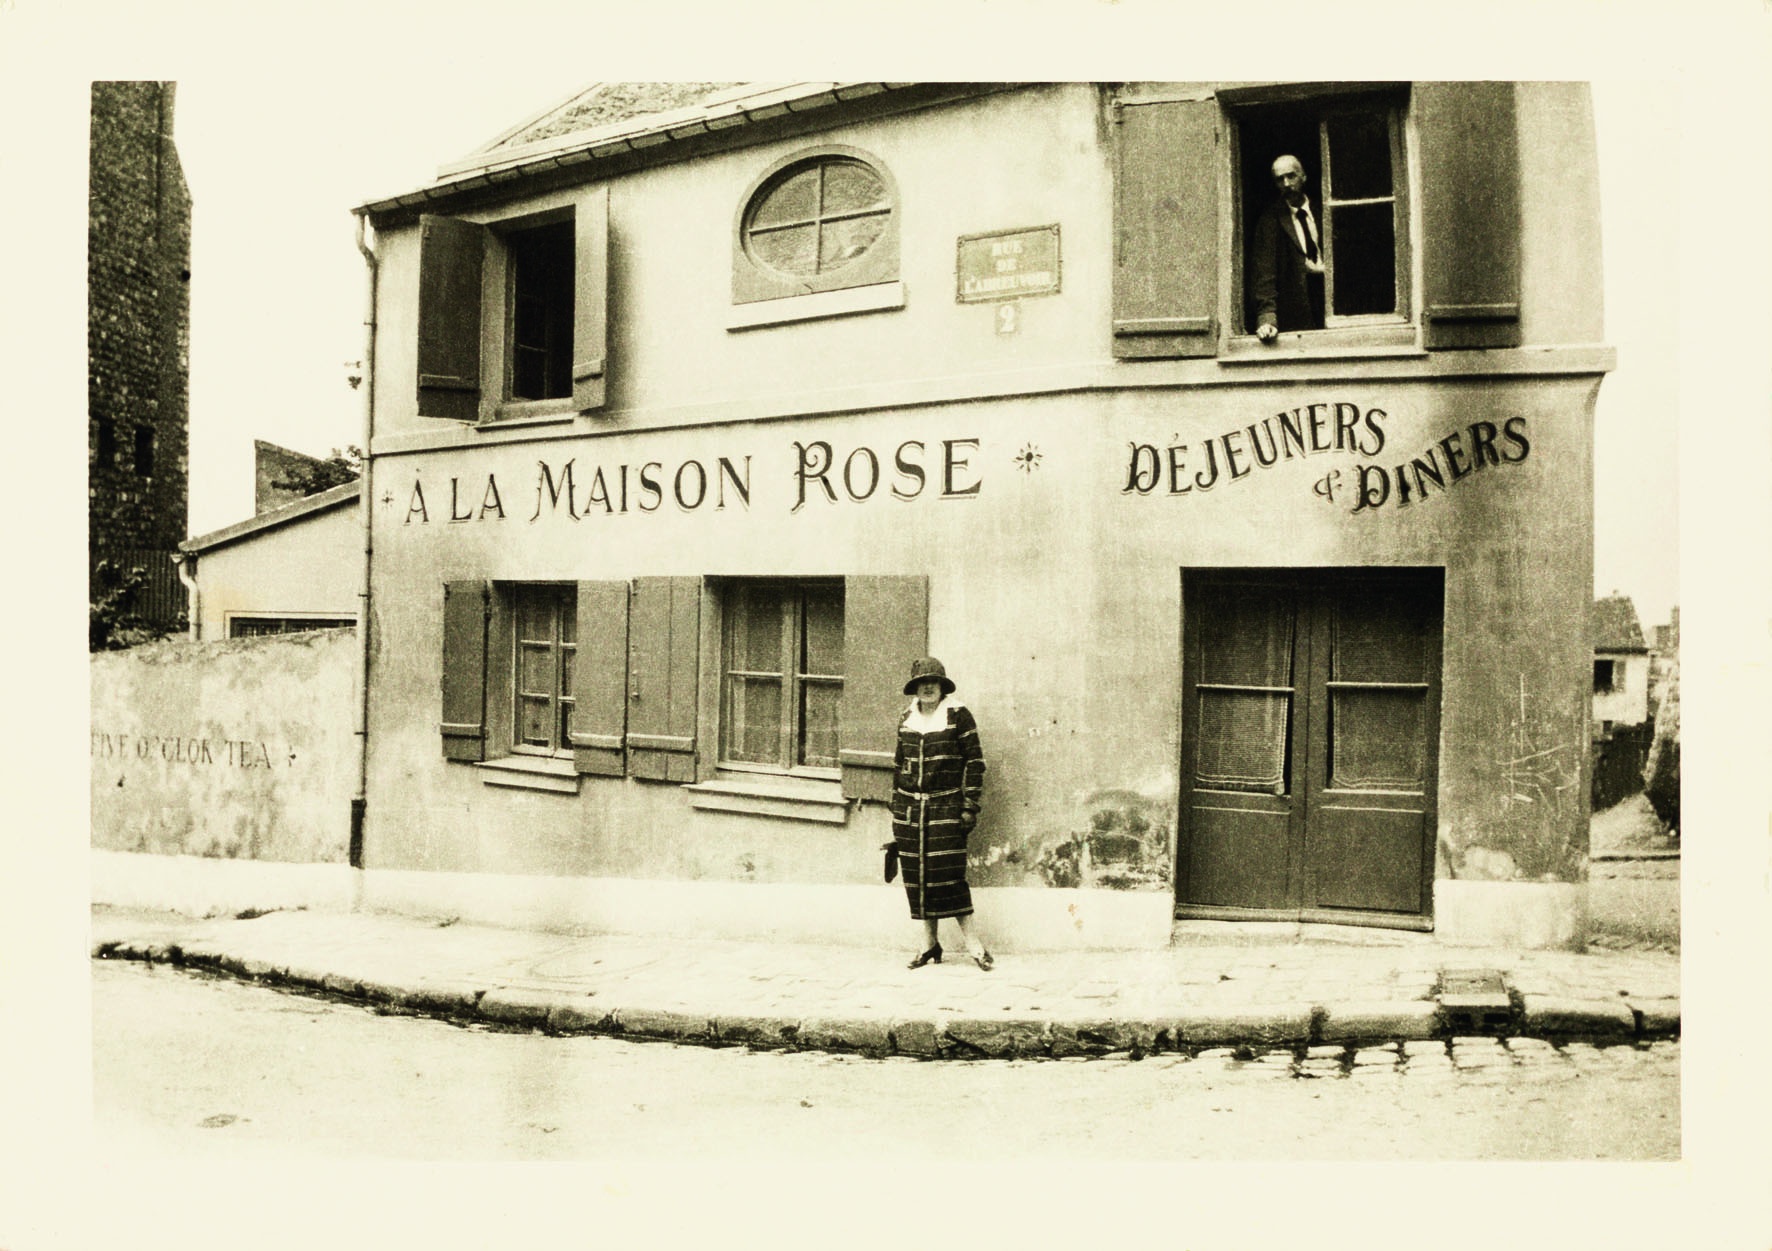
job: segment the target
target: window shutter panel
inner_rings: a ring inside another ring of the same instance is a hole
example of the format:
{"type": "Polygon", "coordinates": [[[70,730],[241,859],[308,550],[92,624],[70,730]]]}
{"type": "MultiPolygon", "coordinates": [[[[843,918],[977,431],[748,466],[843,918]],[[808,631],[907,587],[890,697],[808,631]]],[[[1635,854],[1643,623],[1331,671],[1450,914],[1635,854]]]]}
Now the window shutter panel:
{"type": "Polygon", "coordinates": [[[901,693],[913,660],[928,654],[928,579],[922,576],[858,576],[845,579],[844,626],[844,681],[840,717],[840,764],[844,797],[887,802],[891,797],[897,721],[907,699],[901,693]]]}
{"type": "Polygon", "coordinates": [[[1505,82],[1416,83],[1413,93],[1422,187],[1423,343],[1429,349],[1510,347],[1520,345],[1519,160],[1513,83],[1505,82]]]}
{"type": "Polygon", "coordinates": [[[419,416],[477,421],[480,386],[481,276],[485,245],[485,227],[458,219],[428,215],[421,217],[420,285],[418,315],[417,395],[419,416]]]}
{"type": "Polygon", "coordinates": [[[607,340],[608,276],[608,189],[602,186],[578,204],[575,222],[575,249],[576,257],[572,359],[572,384],[574,404],[581,411],[600,408],[605,404],[605,369],[607,340]]]}
{"type": "Polygon", "coordinates": [[[485,680],[489,587],[484,581],[446,582],[444,589],[441,671],[441,736],[443,757],[450,760],[475,761],[485,760],[485,680]]]}
{"type": "Polygon", "coordinates": [[[625,737],[630,777],[677,782],[696,781],[696,731],[701,583],[699,576],[638,578],[634,581],[629,619],[628,726],[625,737]]]}
{"type": "Polygon", "coordinates": [[[629,589],[626,581],[588,581],[577,584],[577,651],[574,667],[572,744],[578,773],[620,777],[625,771],[624,737],[626,733],[629,589]]]}
{"type": "Polygon", "coordinates": [[[1117,141],[1113,346],[1116,358],[1213,357],[1217,351],[1218,262],[1217,101],[1120,102],[1115,108],[1117,141]]]}

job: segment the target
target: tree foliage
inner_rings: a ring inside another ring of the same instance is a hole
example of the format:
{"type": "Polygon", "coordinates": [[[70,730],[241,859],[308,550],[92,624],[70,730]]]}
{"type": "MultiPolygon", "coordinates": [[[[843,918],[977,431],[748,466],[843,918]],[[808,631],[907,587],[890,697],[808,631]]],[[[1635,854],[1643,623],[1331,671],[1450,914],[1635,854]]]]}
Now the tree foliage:
{"type": "Polygon", "coordinates": [[[270,485],[279,490],[295,491],[304,496],[309,496],[358,479],[361,475],[364,451],[356,445],[350,445],[341,450],[335,446],[327,457],[307,460],[291,468],[282,476],[272,481],[270,485]]]}

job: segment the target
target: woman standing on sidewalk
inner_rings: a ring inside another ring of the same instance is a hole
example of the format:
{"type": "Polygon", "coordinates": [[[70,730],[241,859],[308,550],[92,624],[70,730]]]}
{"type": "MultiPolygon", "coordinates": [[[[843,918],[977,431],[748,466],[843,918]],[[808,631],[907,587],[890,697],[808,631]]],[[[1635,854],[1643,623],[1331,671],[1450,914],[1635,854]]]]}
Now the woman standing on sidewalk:
{"type": "Polygon", "coordinates": [[[970,711],[953,697],[956,688],[940,661],[928,656],[914,662],[904,693],[915,697],[899,721],[891,811],[894,837],[912,917],[923,922],[926,948],[908,964],[912,970],[943,958],[937,932],[939,918],[954,917],[971,958],[981,969],[989,971],[995,962],[969,924],[973,908],[966,876],[967,842],[979,814],[985,763],[975,721],[970,711]]]}

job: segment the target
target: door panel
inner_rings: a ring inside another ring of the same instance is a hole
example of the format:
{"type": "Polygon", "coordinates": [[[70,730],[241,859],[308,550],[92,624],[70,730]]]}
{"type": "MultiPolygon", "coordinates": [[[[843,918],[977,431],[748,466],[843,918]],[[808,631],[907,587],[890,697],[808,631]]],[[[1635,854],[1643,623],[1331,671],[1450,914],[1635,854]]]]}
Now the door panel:
{"type": "Polygon", "coordinates": [[[1177,871],[1177,910],[1253,909],[1267,915],[1419,926],[1431,910],[1442,584],[1440,570],[1325,570],[1204,572],[1185,575],[1181,845],[1177,871]]]}
{"type": "Polygon", "coordinates": [[[1423,812],[1329,803],[1318,808],[1309,823],[1314,905],[1324,908],[1375,910],[1409,913],[1426,912],[1421,886],[1423,812]]]}
{"type": "Polygon", "coordinates": [[[1193,836],[1185,851],[1184,876],[1190,885],[1190,897],[1199,904],[1220,907],[1257,908],[1271,906],[1273,899],[1287,896],[1291,856],[1290,813],[1201,805],[1193,808],[1193,836]]]}

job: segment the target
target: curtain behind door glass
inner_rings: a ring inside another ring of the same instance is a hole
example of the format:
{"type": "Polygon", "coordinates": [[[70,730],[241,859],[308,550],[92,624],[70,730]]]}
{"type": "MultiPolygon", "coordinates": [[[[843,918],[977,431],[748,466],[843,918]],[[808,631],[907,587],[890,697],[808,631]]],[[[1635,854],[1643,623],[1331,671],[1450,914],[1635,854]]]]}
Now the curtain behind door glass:
{"type": "Polygon", "coordinates": [[[1251,585],[1231,585],[1204,591],[1200,632],[1202,652],[1195,784],[1197,788],[1282,794],[1286,791],[1288,733],[1292,708],[1294,604],[1289,590],[1251,585]]]}

